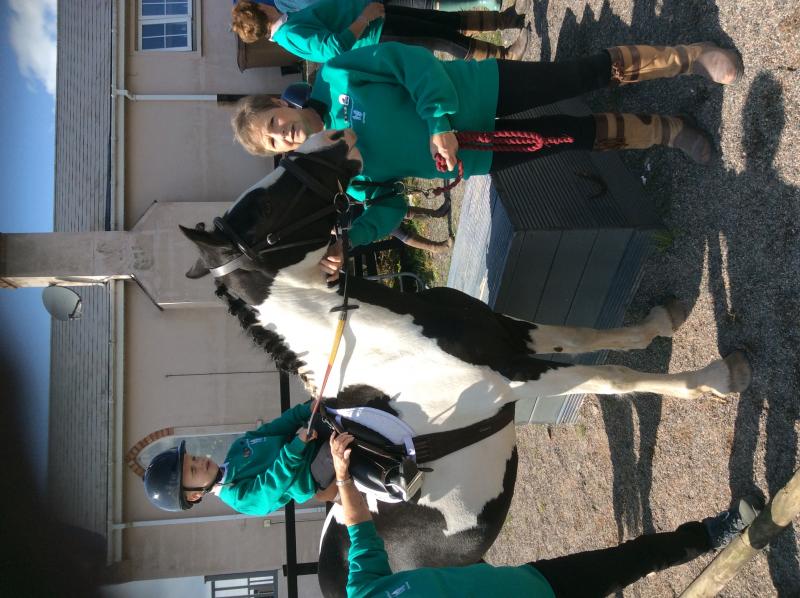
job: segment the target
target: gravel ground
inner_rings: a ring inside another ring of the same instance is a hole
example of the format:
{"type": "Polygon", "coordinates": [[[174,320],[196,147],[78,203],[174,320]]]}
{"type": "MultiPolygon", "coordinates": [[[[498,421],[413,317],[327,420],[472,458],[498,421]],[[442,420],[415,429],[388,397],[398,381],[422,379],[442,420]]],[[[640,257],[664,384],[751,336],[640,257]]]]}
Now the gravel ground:
{"type": "MultiPolygon", "coordinates": [[[[771,497],[798,467],[800,372],[795,360],[800,316],[800,189],[800,3],[796,0],[728,1],[676,0],[530,0],[529,17],[536,34],[527,56],[531,60],[567,60],[616,44],[636,42],[662,44],[708,40],[740,50],[747,69],[742,81],[724,89],[693,76],[598,92],[586,98],[593,109],[691,115],[715,140],[719,154],[708,168],[692,164],[678,152],[661,148],[624,154],[623,158],[662,212],[674,243],[650,260],[628,316],[633,322],[667,294],[683,300],[690,315],[673,339],[659,339],[648,350],[612,355],[611,361],[650,371],[676,371],[700,367],[738,347],[747,350],[754,370],[754,382],[746,392],[723,403],[707,400],[689,402],[653,396],[586,398],[577,425],[553,428],[527,426],[518,428],[520,463],[515,499],[504,530],[487,557],[494,564],[516,563],[611,545],[644,532],[668,530],[726,508],[732,497],[750,494],[771,497]]],[[[796,524],[741,572],[721,596],[800,596],[800,530],[796,524]]],[[[656,597],[678,595],[711,559],[705,557],[632,585],[619,596],[656,597]]],[[[447,255],[436,258],[443,285],[450,259],[447,255]]],[[[429,235],[442,239],[446,222],[433,224],[429,235]]],[[[455,194],[452,226],[458,225],[458,198],[455,194]]]]}

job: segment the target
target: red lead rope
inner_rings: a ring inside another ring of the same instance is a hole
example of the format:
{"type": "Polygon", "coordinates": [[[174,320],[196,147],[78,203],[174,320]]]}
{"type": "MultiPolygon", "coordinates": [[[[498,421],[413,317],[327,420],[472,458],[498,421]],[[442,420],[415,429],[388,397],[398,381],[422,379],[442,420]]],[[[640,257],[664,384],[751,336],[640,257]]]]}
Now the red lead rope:
{"type": "MultiPolygon", "coordinates": [[[[489,132],[464,131],[455,133],[460,149],[500,152],[535,152],[549,146],[573,143],[575,139],[567,135],[548,137],[532,131],[497,131],[489,132]]],[[[459,158],[458,163],[458,174],[454,181],[442,187],[437,187],[432,191],[435,196],[450,190],[460,183],[463,177],[463,163],[459,158]]],[[[440,154],[436,154],[436,168],[441,172],[448,172],[445,160],[440,154]]]]}

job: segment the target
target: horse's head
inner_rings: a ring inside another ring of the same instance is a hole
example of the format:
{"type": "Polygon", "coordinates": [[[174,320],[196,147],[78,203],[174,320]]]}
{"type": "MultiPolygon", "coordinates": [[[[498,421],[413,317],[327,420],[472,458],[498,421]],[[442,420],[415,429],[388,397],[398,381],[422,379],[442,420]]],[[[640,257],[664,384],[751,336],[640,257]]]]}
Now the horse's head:
{"type": "Polygon", "coordinates": [[[271,283],[280,270],[299,263],[326,247],[337,217],[336,202],[343,199],[341,192],[361,169],[361,156],[355,145],[356,137],[351,129],[320,132],[310,137],[298,150],[287,155],[278,168],[244,193],[222,218],[216,219],[214,228],[210,231],[181,227],[182,232],[198,246],[201,257],[186,275],[195,278],[210,272],[215,278],[221,279],[231,291],[251,305],[259,305],[268,294],[271,283]]]}

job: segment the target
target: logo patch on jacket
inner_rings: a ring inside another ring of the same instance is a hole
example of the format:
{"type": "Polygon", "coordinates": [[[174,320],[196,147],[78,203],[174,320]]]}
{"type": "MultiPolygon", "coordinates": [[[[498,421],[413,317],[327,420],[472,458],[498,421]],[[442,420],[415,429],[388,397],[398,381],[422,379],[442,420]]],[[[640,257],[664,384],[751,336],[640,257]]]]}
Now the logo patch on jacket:
{"type": "Polygon", "coordinates": [[[408,582],[404,582],[402,585],[394,589],[395,590],[387,591],[386,594],[387,598],[395,598],[400,595],[411,589],[408,582]]]}
{"type": "Polygon", "coordinates": [[[365,123],[365,112],[359,110],[354,107],[351,112],[351,116],[353,121],[359,121],[363,123],[365,123]]]}

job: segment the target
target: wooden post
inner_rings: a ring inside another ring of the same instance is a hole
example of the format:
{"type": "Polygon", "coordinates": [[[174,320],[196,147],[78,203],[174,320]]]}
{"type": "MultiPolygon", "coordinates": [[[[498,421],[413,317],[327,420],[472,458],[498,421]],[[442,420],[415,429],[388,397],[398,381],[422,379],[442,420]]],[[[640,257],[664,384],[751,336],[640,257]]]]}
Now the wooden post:
{"type": "Polygon", "coordinates": [[[747,529],[723,550],[716,557],[682,594],[680,598],[705,598],[715,596],[738,572],[746,563],[785,529],[800,512],[800,470],[797,470],[787,484],[776,494],[772,500],[747,529]]]}

